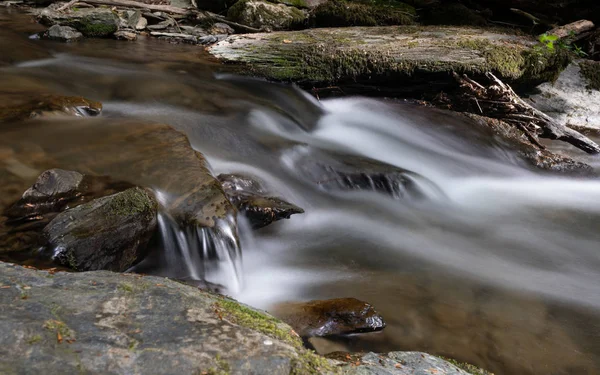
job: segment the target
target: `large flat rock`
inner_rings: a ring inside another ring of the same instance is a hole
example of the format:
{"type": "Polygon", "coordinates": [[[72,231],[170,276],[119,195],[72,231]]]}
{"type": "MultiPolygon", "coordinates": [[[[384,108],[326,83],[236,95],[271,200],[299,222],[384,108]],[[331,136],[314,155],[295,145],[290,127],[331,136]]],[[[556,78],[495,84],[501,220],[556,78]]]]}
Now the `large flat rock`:
{"type": "Polygon", "coordinates": [[[448,73],[452,70],[477,75],[489,71],[510,82],[530,82],[543,81],[556,75],[566,64],[565,52],[557,48],[552,51],[540,45],[535,39],[508,31],[493,31],[474,28],[455,27],[389,26],[378,27],[323,28],[298,31],[234,35],[208,48],[210,53],[224,62],[244,64],[244,72],[276,80],[316,84],[325,84],[351,82],[366,82],[392,84],[409,81],[413,83],[418,80],[429,82],[433,79],[449,83],[453,79],[448,73]]]}

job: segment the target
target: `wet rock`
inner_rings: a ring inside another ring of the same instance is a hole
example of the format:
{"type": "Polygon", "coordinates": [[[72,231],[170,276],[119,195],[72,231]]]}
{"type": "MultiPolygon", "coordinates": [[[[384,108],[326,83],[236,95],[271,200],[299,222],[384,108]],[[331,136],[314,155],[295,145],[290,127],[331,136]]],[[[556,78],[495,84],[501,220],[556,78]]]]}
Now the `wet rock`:
{"type": "Polygon", "coordinates": [[[281,4],[274,4],[263,1],[255,0],[240,0],[229,9],[227,14],[228,18],[236,22],[249,26],[257,28],[268,28],[274,30],[282,30],[300,28],[306,23],[308,17],[307,13],[299,9],[281,4]]]}
{"type": "Polygon", "coordinates": [[[209,28],[210,35],[211,34],[224,34],[226,35],[235,33],[235,30],[230,26],[224,23],[219,22],[214,24],[209,28]]]}
{"type": "Polygon", "coordinates": [[[600,129],[600,62],[583,60],[571,64],[561,73],[556,81],[544,83],[536,88],[541,92],[530,97],[530,104],[560,122],[571,126],[595,129],[600,129]]]}
{"type": "Polygon", "coordinates": [[[4,93],[0,102],[0,122],[13,121],[36,117],[43,117],[57,115],[84,116],[94,116],[99,114],[102,109],[102,104],[82,97],[42,94],[27,92],[18,92],[14,93],[4,93]]]}
{"type": "Polygon", "coordinates": [[[47,31],[44,35],[46,38],[66,42],[71,42],[79,40],[83,38],[83,34],[82,34],[73,28],[68,26],[52,25],[47,31]]]}
{"type": "Polygon", "coordinates": [[[346,84],[353,87],[360,85],[380,86],[388,89],[395,95],[414,95],[415,91],[428,91],[437,93],[455,85],[451,72],[463,72],[475,77],[491,71],[502,80],[511,84],[539,84],[557,75],[565,66],[568,53],[558,48],[551,50],[539,50],[538,39],[509,32],[468,27],[408,26],[324,28],[278,33],[264,33],[233,35],[209,48],[209,52],[224,62],[242,64],[247,72],[253,75],[280,81],[293,81],[310,88],[316,85],[346,84]]]}
{"type": "Polygon", "coordinates": [[[311,12],[311,23],[317,27],[336,27],[359,26],[376,26],[399,25],[407,25],[414,24],[416,19],[416,11],[412,6],[399,2],[380,3],[342,0],[329,0],[314,8],[311,12]]]}
{"type": "Polygon", "coordinates": [[[92,373],[120,372],[125,373],[161,374],[172,373],[191,374],[248,373],[282,375],[334,371],[332,362],[303,349],[300,341],[289,326],[264,313],[227,298],[164,278],[111,273],[103,271],[78,273],[48,273],[0,263],[0,283],[3,287],[0,297],[3,318],[0,322],[0,373],[21,373],[36,372],[38,368],[49,374],[92,373]]]}
{"type": "Polygon", "coordinates": [[[141,16],[135,26],[135,30],[141,31],[142,30],[146,29],[148,22],[146,18],[141,16]]]}
{"type": "Polygon", "coordinates": [[[370,304],[353,298],[341,298],[337,299],[320,300],[298,303],[280,303],[273,310],[274,315],[291,325],[298,334],[304,338],[315,336],[327,336],[379,331],[385,328],[385,323],[383,319],[370,304]]]}
{"type": "Polygon", "coordinates": [[[53,259],[63,265],[79,271],[104,270],[123,272],[139,261],[144,254],[145,247],[156,229],[157,223],[157,203],[151,194],[140,188],[133,188],[116,194],[96,199],[92,201],[67,210],[59,214],[44,228],[43,232],[48,241],[47,247],[52,253],[53,259]]]}
{"type": "Polygon", "coordinates": [[[106,37],[111,35],[118,30],[119,18],[111,9],[103,8],[85,8],[63,12],[56,11],[52,5],[38,13],[39,21],[46,25],[60,25],[73,27],[82,33],[85,37],[106,37]]]}
{"type": "Polygon", "coordinates": [[[595,176],[593,169],[590,165],[575,160],[567,156],[557,154],[545,149],[541,149],[532,143],[522,131],[500,120],[485,117],[472,114],[465,114],[463,115],[473,120],[473,125],[488,128],[493,132],[493,136],[497,138],[502,142],[510,146],[516,153],[527,164],[546,171],[576,176],[595,176]]]}
{"type": "Polygon", "coordinates": [[[220,181],[227,196],[233,205],[244,215],[248,218],[253,229],[261,228],[270,224],[275,221],[289,218],[294,214],[304,213],[303,209],[279,198],[268,196],[268,192],[259,181],[246,176],[227,174],[222,174],[216,177],[220,181]]]}
{"type": "Polygon", "coordinates": [[[312,182],[327,191],[348,191],[353,190],[372,191],[382,193],[397,199],[421,199],[428,195],[427,190],[437,190],[436,186],[417,174],[391,165],[374,160],[357,156],[331,152],[305,147],[296,147],[291,154],[294,170],[302,174],[303,178],[312,182]]]}
{"type": "MultiPolygon", "coordinates": [[[[358,354],[337,353],[333,355],[328,355],[328,357],[352,363],[342,367],[342,373],[349,375],[412,375],[419,374],[427,375],[431,374],[442,375],[468,375],[472,374],[447,361],[429,354],[420,352],[392,352],[385,354],[372,353],[358,354]]],[[[494,375],[482,370],[477,374],[486,375],[494,375]]]]}
{"type": "Polygon", "coordinates": [[[120,30],[114,33],[114,37],[119,40],[122,40],[133,41],[137,39],[137,34],[133,31],[124,30],[120,30]]]}

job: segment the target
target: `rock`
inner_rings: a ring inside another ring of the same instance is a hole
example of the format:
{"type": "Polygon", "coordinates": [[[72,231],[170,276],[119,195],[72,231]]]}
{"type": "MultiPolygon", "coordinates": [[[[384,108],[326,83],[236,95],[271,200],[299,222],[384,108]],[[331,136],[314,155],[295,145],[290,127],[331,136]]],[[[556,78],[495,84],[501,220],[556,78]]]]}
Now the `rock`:
{"type": "Polygon", "coordinates": [[[218,22],[214,24],[209,28],[209,33],[214,35],[223,34],[227,35],[235,33],[235,30],[230,26],[224,23],[218,22]]]}
{"type": "Polygon", "coordinates": [[[111,273],[104,271],[77,273],[51,273],[0,263],[0,284],[4,288],[0,294],[0,356],[0,373],[21,373],[36,372],[38,368],[49,374],[92,373],[141,373],[150,375],[170,373],[193,374],[291,374],[329,373],[334,371],[334,363],[303,349],[300,340],[287,325],[262,312],[238,303],[233,300],[164,278],[111,273]]]}
{"type": "Polygon", "coordinates": [[[140,17],[136,25],[135,26],[135,30],[141,31],[142,30],[146,29],[148,22],[146,18],[144,17],[140,17]]]}
{"type": "Polygon", "coordinates": [[[133,31],[124,30],[120,30],[114,33],[114,37],[119,40],[122,40],[133,41],[137,39],[137,34],[133,31]]]}
{"type": "Polygon", "coordinates": [[[115,181],[124,181],[136,186],[149,187],[161,193],[160,204],[178,224],[213,228],[216,223],[224,220],[229,221],[235,210],[224,194],[220,184],[209,172],[207,163],[203,156],[192,149],[186,136],[166,125],[112,119],[99,118],[83,121],[62,121],[58,123],[36,122],[0,131],[0,150],[8,150],[0,156],[0,175],[20,173],[21,192],[31,185],[42,171],[55,167],[77,171],[83,174],[109,176],[115,181]],[[17,164],[26,170],[20,172],[15,169],[17,164]],[[11,165],[15,165],[10,172],[6,171],[11,165]],[[60,145],[56,144],[55,139],[61,139],[60,145]],[[35,152],[37,146],[40,152],[35,152]]]}
{"type": "Polygon", "coordinates": [[[575,176],[585,176],[590,177],[595,176],[593,169],[590,165],[574,160],[566,156],[556,154],[546,149],[539,149],[536,145],[532,144],[525,134],[518,129],[500,120],[494,119],[472,114],[462,114],[472,120],[474,126],[489,128],[493,132],[492,136],[511,147],[516,153],[527,164],[546,171],[575,176]]]}
{"type": "Polygon", "coordinates": [[[537,87],[540,93],[530,97],[530,104],[560,122],[570,126],[600,130],[600,62],[584,60],[580,60],[571,64],[563,71],[555,82],[544,83],[537,87]]]}
{"type": "MultiPolygon", "coordinates": [[[[342,373],[349,375],[426,375],[432,374],[441,375],[470,375],[471,373],[464,370],[449,362],[426,353],[418,352],[392,352],[385,354],[371,353],[356,355],[357,354],[349,355],[346,353],[338,354],[328,357],[351,362],[342,368],[342,373]]],[[[494,375],[482,370],[477,375],[494,375]]]]}
{"type": "Polygon", "coordinates": [[[246,176],[227,174],[222,174],[216,177],[220,181],[227,196],[232,203],[242,214],[248,218],[253,229],[257,229],[268,225],[275,221],[283,219],[288,219],[292,214],[304,213],[304,210],[297,206],[278,198],[269,196],[265,188],[258,181],[246,176]]]}
{"type": "Polygon", "coordinates": [[[427,197],[430,191],[440,191],[432,182],[417,174],[391,165],[374,160],[353,155],[329,152],[307,147],[296,147],[290,155],[294,172],[301,174],[303,179],[310,181],[327,191],[346,191],[357,190],[372,191],[385,194],[395,199],[421,199],[427,197]]]}
{"type": "Polygon", "coordinates": [[[142,18],[140,10],[127,10],[119,13],[120,23],[120,28],[135,29],[138,24],[142,18]]]}
{"type": "Polygon", "coordinates": [[[385,323],[383,319],[370,304],[353,298],[337,298],[339,299],[318,300],[296,303],[298,302],[282,303],[274,307],[273,314],[293,327],[296,332],[303,338],[318,336],[328,336],[379,331],[385,328],[385,323]]]}
{"type": "Polygon", "coordinates": [[[240,0],[228,10],[227,15],[230,20],[256,28],[269,28],[275,30],[283,30],[301,28],[306,22],[308,17],[307,13],[299,9],[281,4],[274,4],[263,1],[255,0],[240,0]]]}
{"type": "Polygon", "coordinates": [[[42,94],[27,92],[11,92],[9,93],[3,93],[0,103],[0,123],[4,122],[20,120],[36,117],[42,117],[59,115],[82,116],[96,116],[102,111],[102,104],[82,97],[42,94]]]}
{"type": "Polygon", "coordinates": [[[103,8],[82,8],[75,11],[61,12],[56,11],[51,6],[39,12],[38,16],[42,24],[49,25],[60,25],[73,27],[82,33],[87,37],[106,37],[111,35],[118,30],[119,18],[111,9],[103,8]]]}
{"type": "Polygon", "coordinates": [[[102,270],[109,270],[119,272],[125,271],[140,260],[144,254],[145,247],[157,228],[157,213],[158,205],[153,196],[141,188],[133,188],[116,194],[96,199],[92,201],[67,210],[59,214],[44,228],[43,232],[48,241],[47,247],[52,254],[52,258],[63,265],[79,271],[102,270]]]}
{"type": "Polygon", "coordinates": [[[49,39],[67,42],[77,41],[83,38],[83,34],[82,34],[73,28],[68,26],[52,25],[47,31],[47,32],[43,35],[49,39]]]}
{"type": "Polygon", "coordinates": [[[311,23],[317,27],[335,27],[358,26],[373,26],[404,25],[415,24],[416,12],[413,7],[400,2],[380,3],[372,3],[356,1],[340,0],[329,0],[314,8],[311,12],[311,23]]]}
{"type": "Polygon", "coordinates": [[[181,25],[180,27],[182,31],[193,36],[199,37],[203,37],[208,35],[208,31],[203,28],[199,26],[189,26],[181,25]]]}
{"type": "Polygon", "coordinates": [[[208,48],[210,53],[224,62],[242,64],[240,72],[282,81],[294,81],[306,86],[317,85],[370,84],[389,88],[396,94],[414,95],[415,90],[438,92],[455,85],[451,71],[468,73],[473,77],[478,77],[490,70],[506,83],[537,84],[555,76],[564,66],[569,57],[563,49],[541,49],[536,39],[526,36],[474,28],[427,26],[385,27],[312,29],[300,31],[234,35],[208,48]]]}

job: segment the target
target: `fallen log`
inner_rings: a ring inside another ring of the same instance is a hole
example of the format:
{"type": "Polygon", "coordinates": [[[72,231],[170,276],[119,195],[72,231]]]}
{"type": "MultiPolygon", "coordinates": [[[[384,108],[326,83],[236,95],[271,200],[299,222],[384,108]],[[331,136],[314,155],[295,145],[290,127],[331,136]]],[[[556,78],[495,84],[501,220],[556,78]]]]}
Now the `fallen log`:
{"type": "Polygon", "coordinates": [[[486,76],[491,83],[486,87],[464,75],[453,74],[460,86],[460,93],[452,101],[453,109],[482,115],[501,120],[514,126],[523,131],[529,140],[538,147],[543,148],[537,139],[538,137],[564,141],[590,154],[600,154],[600,146],[584,135],[559,123],[544,113],[532,107],[517,95],[510,86],[504,83],[493,74],[488,72],[486,76]]]}
{"type": "Polygon", "coordinates": [[[595,27],[594,23],[588,20],[581,20],[564,25],[556,27],[548,31],[546,34],[550,35],[554,35],[560,39],[565,39],[571,42],[579,40],[589,34],[586,33],[592,31],[595,27]]]}

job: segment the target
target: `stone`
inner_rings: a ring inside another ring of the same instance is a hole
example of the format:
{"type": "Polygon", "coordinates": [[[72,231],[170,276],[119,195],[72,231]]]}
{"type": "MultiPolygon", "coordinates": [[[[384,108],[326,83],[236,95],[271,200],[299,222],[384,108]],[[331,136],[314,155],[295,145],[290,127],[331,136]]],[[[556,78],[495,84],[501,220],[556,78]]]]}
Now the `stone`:
{"type": "Polygon", "coordinates": [[[327,336],[380,331],[386,327],[383,317],[379,315],[371,305],[367,303],[354,298],[339,298],[326,300],[317,300],[306,302],[295,302],[281,303],[275,306],[272,313],[291,326],[301,337],[306,338],[316,336],[327,336]]]}
{"type": "Polygon", "coordinates": [[[124,30],[120,30],[114,33],[114,37],[119,40],[122,40],[133,41],[137,39],[137,34],[133,31],[124,30]]]}
{"type": "Polygon", "coordinates": [[[233,21],[256,28],[268,28],[274,30],[283,30],[301,28],[307,22],[308,16],[306,12],[299,9],[281,4],[274,4],[263,1],[255,0],[241,0],[236,3],[228,10],[227,17],[233,21]]]}
{"type": "Polygon", "coordinates": [[[508,84],[535,85],[555,77],[566,65],[568,53],[562,49],[540,49],[538,40],[532,37],[504,31],[465,27],[419,26],[403,26],[324,28],[297,31],[233,35],[207,49],[211,54],[222,61],[242,65],[240,72],[279,81],[291,81],[307,87],[351,84],[355,86],[362,84],[390,88],[390,95],[414,95],[415,90],[439,93],[456,85],[451,72],[466,73],[475,80],[489,71],[508,84]]]}
{"type": "Polygon", "coordinates": [[[376,26],[399,25],[407,25],[414,24],[417,16],[415,9],[411,6],[400,2],[378,3],[371,3],[359,1],[337,0],[330,0],[315,7],[311,12],[311,24],[317,27],[336,27],[359,26],[376,26]]]}
{"type": "Polygon", "coordinates": [[[146,29],[148,22],[146,18],[141,16],[135,26],[135,30],[141,31],[142,30],[146,29]]]}
{"type": "Polygon", "coordinates": [[[529,97],[529,104],[557,120],[559,122],[577,128],[583,128],[600,130],[600,62],[584,60],[579,60],[571,64],[560,74],[555,82],[546,82],[537,87],[538,93],[529,97]]]}
{"type": "Polygon", "coordinates": [[[197,26],[191,26],[181,25],[180,28],[182,31],[193,36],[199,37],[203,37],[208,35],[208,34],[207,30],[201,27],[197,26]]]}
{"type": "Polygon", "coordinates": [[[119,13],[120,23],[120,28],[135,29],[138,24],[142,18],[140,10],[127,10],[119,13]]]}
{"type": "Polygon", "coordinates": [[[124,272],[143,258],[146,245],[157,228],[157,214],[158,204],[151,194],[141,188],[132,188],[116,194],[96,199],[92,201],[67,210],[57,215],[43,230],[44,235],[48,241],[47,248],[54,260],[77,271],[108,270],[119,272],[124,272]]]}
{"type": "Polygon", "coordinates": [[[331,152],[308,147],[298,146],[290,152],[291,165],[295,173],[299,173],[303,179],[311,182],[326,191],[372,191],[387,195],[395,199],[422,199],[428,196],[432,192],[441,192],[432,182],[417,174],[382,162],[359,156],[331,152]]]}
{"type": "Polygon", "coordinates": [[[47,94],[42,94],[31,92],[10,92],[8,93],[3,93],[0,103],[0,123],[12,121],[23,120],[28,118],[54,116],[60,115],[77,116],[95,116],[101,113],[102,107],[102,103],[76,96],[66,96],[47,94]]]}
{"type": "Polygon", "coordinates": [[[230,26],[226,24],[221,22],[217,22],[212,25],[209,29],[209,33],[214,35],[217,34],[225,34],[227,35],[235,33],[235,30],[230,26]]]}
{"type": "Polygon", "coordinates": [[[303,209],[286,201],[276,197],[269,196],[267,191],[260,182],[252,178],[245,176],[230,174],[222,174],[216,177],[221,183],[225,193],[231,202],[249,221],[253,229],[259,229],[279,220],[288,219],[294,214],[304,213],[303,209]]]}
{"type": "Polygon", "coordinates": [[[46,38],[66,42],[71,42],[79,40],[83,38],[83,34],[71,27],[67,26],[53,25],[48,29],[44,35],[46,38]]]}
{"type": "Polygon", "coordinates": [[[119,18],[111,9],[103,8],[85,8],[63,12],[59,12],[50,7],[39,12],[38,17],[41,23],[49,26],[58,24],[64,26],[69,26],[74,28],[81,32],[85,37],[106,37],[111,35],[118,30],[119,22],[119,18]]]}

